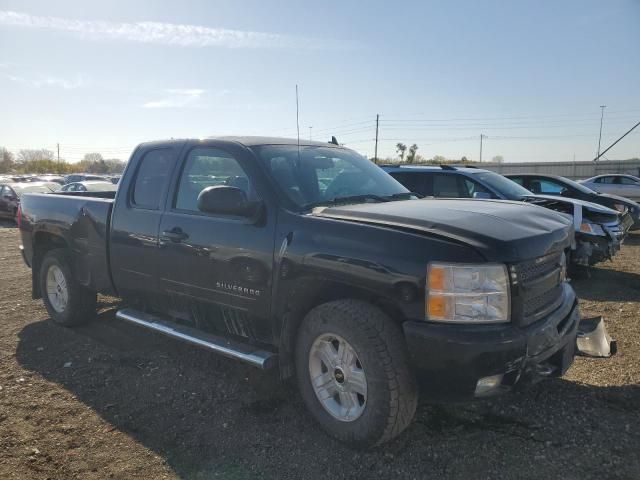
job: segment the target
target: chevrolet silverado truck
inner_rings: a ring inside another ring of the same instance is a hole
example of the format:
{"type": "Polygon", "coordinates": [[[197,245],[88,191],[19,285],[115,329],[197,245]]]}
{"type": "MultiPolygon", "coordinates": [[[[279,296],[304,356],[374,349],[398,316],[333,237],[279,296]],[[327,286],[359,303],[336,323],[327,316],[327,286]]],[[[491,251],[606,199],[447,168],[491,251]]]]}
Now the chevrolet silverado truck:
{"type": "Polygon", "coordinates": [[[573,362],[579,314],[575,293],[565,279],[566,255],[574,234],[569,219],[547,209],[518,202],[448,199],[420,200],[385,172],[352,150],[333,144],[258,137],[225,137],[200,140],[170,140],[142,144],[133,152],[116,192],[82,192],[25,195],[18,215],[24,261],[31,267],[33,298],[42,298],[52,320],[63,326],[79,325],[95,317],[97,292],[122,298],[117,318],[264,369],[278,369],[281,378],[295,378],[307,408],[323,428],[339,440],[362,446],[378,445],[398,435],[412,422],[419,394],[469,400],[509,391],[547,377],[562,375],[573,362]]]}
{"type": "Polygon", "coordinates": [[[402,165],[380,165],[383,169],[406,187],[424,197],[498,199],[528,202],[571,216],[575,231],[575,241],[571,248],[569,258],[570,266],[592,266],[601,261],[610,260],[620,249],[633,222],[631,215],[627,212],[619,212],[605,206],[579,199],[546,195],[535,195],[517,183],[497,173],[475,167],[458,167],[450,165],[434,166],[402,165]]]}

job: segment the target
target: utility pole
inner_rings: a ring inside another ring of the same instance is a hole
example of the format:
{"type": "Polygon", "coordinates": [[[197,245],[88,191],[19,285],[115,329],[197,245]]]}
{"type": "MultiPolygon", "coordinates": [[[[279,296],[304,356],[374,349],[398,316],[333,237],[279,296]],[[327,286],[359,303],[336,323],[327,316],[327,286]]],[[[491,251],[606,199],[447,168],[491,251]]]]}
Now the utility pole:
{"type": "Polygon", "coordinates": [[[377,114],[376,117],[376,127],[375,142],[374,159],[374,163],[377,164],[378,162],[377,151],[378,153],[378,144],[379,124],[379,114],[377,114]]]}
{"type": "Polygon", "coordinates": [[[600,130],[599,137],[597,154],[596,159],[599,159],[601,155],[600,154],[601,140],[602,132],[603,120],[604,108],[606,108],[606,105],[602,105],[600,106],[601,110],[601,115],[600,130]]]}
{"type": "Polygon", "coordinates": [[[598,160],[600,156],[602,156],[603,155],[619,142],[636,128],[640,125],[640,121],[637,123],[630,129],[614,142],[593,160],[594,162],[598,160]]]}
{"type": "Polygon", "coordinates": [[[478,161],[482,162],[482,157],[483,143],[483,139],[486,138],[488,138],[483,134],[481,134],[480,137],[480,160],[478,161]]]}
{"type": "Polygon", "coordinates": [[[57,145],[57,157],[58,169],[58,173],[60,173],[60,146],[58,142],[57,145]]]}
{"type": "Polygon", "coordinates": [[[309,126],[308,129],[309,127],[309,140],[312,140],[312,130],[313,126],[309,126]]]}

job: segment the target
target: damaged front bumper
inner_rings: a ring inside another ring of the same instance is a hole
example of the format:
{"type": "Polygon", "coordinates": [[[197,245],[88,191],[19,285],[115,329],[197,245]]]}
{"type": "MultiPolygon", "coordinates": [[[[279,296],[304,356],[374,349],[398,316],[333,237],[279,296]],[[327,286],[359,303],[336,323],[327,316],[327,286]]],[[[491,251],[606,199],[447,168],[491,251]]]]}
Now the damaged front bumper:
{"type": "Polygon", "coordinates": [[[576,247],[571,256],[571,262],[581,266],[591,266],[603,261],[612,259],[620,249],[633,222],[628,216],[622,217],[620,221],[595,226],[599,227],[596,233],[580,231],[575,234],[576,247]]]}
{"type": "Polygon", "coordinates": [[[561,376],[572,364],[575,353],[577,329],[579,322],[579,310],[575,294],[569,285],[564,284],[562,306],[543,319],[527,327],[520,327],[516,325],[458,325],[429,323],[421,321],[409,321],[402,323],[414,372],[421,387],[431,398],[464,399],[493,395],[531,384],[545,377],[561,376]]]}

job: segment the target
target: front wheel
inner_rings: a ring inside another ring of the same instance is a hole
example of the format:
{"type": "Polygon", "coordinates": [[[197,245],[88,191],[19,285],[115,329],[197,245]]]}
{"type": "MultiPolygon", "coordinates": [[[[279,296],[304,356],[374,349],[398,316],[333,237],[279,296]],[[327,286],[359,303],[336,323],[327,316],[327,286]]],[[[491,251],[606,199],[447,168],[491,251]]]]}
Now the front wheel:
{"type": "Polygon", "coordinates": [[[404,340],[399,328],[378,308],[365,302],[354,300],[340,300],[318,306],[305,317],[298,335],[296,350],[296,362],[297,378],[302,397],[313,416],[328,433],[340,440],[359,446],[372,446],[381,444],[400,434],[412,422],[417,403],[417,390],[408,365],[404,340]]]}
{"type": "Polygon", "coordinates": [[[95,316],[96,312],[97,294],[80,285],[72,274],[71,265],[71,257],[66,249],[56,249],[48,252],[42,260],[39,278],[41,291],[44,304],[51,318],[57,323],[64,326],[73,326],[85,323],[95,316]]]}

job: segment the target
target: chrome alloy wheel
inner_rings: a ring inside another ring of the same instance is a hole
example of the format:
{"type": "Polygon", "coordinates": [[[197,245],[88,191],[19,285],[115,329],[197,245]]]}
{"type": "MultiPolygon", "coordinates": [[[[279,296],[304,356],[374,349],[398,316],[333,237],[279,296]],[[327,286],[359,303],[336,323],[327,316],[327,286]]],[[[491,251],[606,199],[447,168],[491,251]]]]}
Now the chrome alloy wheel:
{"type": "Polygon", "coordinates": [[[366,406],[367,394],[367,383],[365,373],[354,349],[348,342],[338,335],[330,334],[323,334],[316,338],[312,345],[309,355],[309,371],[311,383],[317,397],[327,412],[340,421],[349,422],[354,421],[362,415],[366,406]]]}
{"type": "Polygon", "coordinates": [[[62,313],[66,309],[68,298],[68,289],[64,275],[61,269],[56,265],[51,265],[47,271],[46,284],[47,295],[50,303],[57,313],[62,313]]]}

